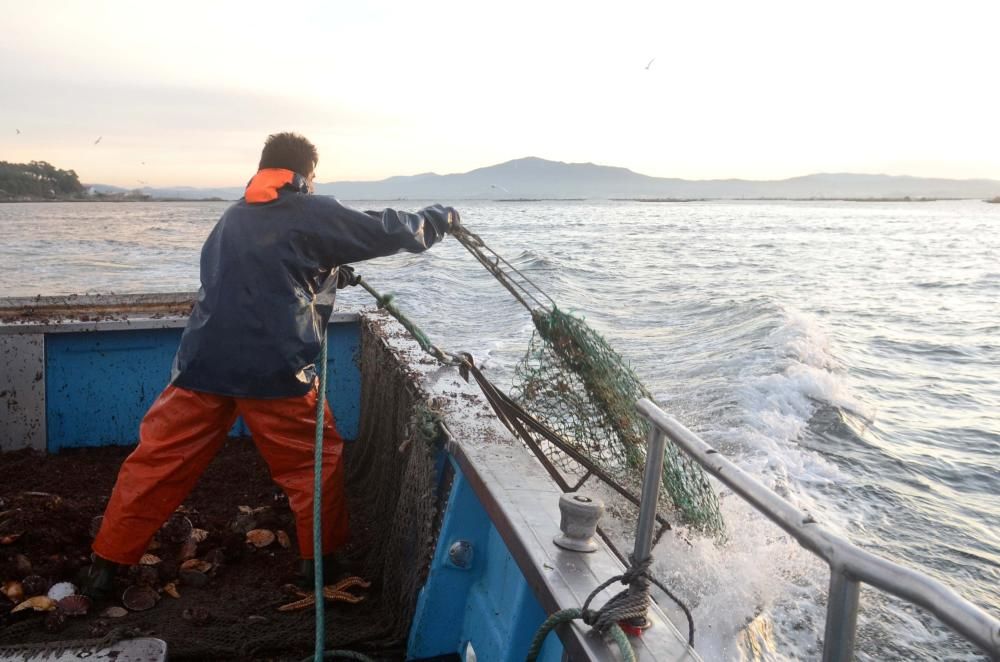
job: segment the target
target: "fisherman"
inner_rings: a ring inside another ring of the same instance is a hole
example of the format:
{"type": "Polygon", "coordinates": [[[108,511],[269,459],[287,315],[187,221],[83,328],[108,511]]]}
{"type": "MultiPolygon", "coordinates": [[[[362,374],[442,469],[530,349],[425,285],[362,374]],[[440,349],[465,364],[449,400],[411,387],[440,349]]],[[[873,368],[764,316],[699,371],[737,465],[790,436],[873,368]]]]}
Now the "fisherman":
{"type": "MultiPolygon", "coordinates": [[[[337,289],[358,282],[349,264],[403,251],[426,251],[460,222],[455,209],[434,205],[413,213],[391,210],[364,213],[345,206],[332,197],[312,195],[318,151],[303,135],[279,132],[266,138],[257,173],[247,185],[244,197],[225,211],[202,247],[200,269],[201,287],[176,354],[170,382],[141,422],[139,445],[123,463],[93,546],[94,560],[84,583],[84,592],[97,599],[109,596],[118,566],[137,564],[157,531],[189,494],[201,474],[223,445],[238,415],[244,420],[276,483],[284,489],[295,517],[305,585],[313,582],[313,474],[316,401],[318,396],[317,362],[337,289]]],[[[322,540],[324,575],[332,578],[343,572],[335,553],[348,542],[349,528],[344,483],[343,444],[329,407],[325,404],[322,480],[322,540]]]]}

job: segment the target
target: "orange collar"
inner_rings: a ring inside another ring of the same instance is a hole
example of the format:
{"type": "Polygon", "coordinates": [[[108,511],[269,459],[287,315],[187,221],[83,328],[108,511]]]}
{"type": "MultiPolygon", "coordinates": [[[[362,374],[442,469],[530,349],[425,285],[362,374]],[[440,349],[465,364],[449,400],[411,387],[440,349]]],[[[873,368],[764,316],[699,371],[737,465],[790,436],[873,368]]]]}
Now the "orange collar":
{"type": "Polygon", "coordinates": [[[304,180],[300,175],[288,169],[272,168],[266,168],[258,171],[248,184],[246,189],[244,198],[249,203],[264,203],[272,201],[278,198],[278,191],[287,185],[291,185],[298,190],[304,190],[304,180]]]}

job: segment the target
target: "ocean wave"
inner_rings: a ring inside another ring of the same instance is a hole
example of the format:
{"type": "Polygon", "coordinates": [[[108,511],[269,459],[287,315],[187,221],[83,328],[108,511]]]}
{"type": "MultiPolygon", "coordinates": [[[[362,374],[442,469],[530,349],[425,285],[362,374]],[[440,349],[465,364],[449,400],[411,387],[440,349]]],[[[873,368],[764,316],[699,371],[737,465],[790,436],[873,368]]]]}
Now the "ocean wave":
{"type": "Polygon", "coordinates": [[[967,287],[976,284],[971,282],[956,282],[934,281],[927,281],[925,282],[919,282],[915,283],[915,287],[926,289],[947,289],[967,287]]]}

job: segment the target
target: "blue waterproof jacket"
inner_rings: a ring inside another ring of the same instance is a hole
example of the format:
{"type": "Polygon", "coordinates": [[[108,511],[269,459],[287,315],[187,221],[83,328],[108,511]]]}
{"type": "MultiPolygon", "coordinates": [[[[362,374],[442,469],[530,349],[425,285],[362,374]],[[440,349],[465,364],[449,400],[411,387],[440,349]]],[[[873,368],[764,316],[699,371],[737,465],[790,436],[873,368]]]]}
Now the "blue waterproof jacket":
{"type": "Polygon", "coordinates": [[[333,308],[338,266],[403,251],[422,252],[445,235],[453,209],[436,205],[414,213],[391,210],[362,212],[346,207],[332,197],[308,194],[304,178],[290,170],[263,169],[250,181],[244,197],[226,210],[202,247],[200,267],[201,287],[174,361],[171,384],[181,388],[235,397],[272,398],[303,396],[312,388],[323,335],[333,308]]]}

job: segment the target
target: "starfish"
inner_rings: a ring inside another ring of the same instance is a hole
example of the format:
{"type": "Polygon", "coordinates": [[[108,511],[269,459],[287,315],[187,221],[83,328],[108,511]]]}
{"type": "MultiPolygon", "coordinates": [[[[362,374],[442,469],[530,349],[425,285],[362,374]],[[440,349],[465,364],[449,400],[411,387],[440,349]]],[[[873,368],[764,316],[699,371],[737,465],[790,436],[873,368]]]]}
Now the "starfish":
{"type": "MultiPolygon", "coordinates": [[[[335,584],[324,587],[322,592],[324,597],[327,601],[337,601],[355,604],[363,600],[365,596],[352,594],[348,589],[357,587],[364,589],[370,587],[370,582],[356,576],[351,576],[341,580],[335,584]]],[[[304,609],[315,604],[315,593],[302,590],[297,587],[289,586],[290,591],[302,599],[278,607],[278,611],[292,611],[304,609]]]]}

